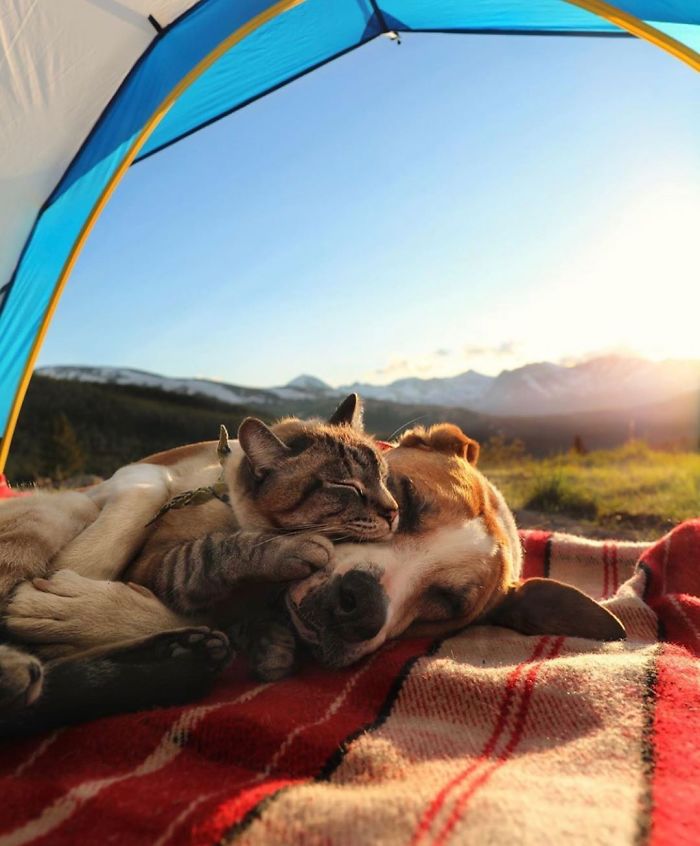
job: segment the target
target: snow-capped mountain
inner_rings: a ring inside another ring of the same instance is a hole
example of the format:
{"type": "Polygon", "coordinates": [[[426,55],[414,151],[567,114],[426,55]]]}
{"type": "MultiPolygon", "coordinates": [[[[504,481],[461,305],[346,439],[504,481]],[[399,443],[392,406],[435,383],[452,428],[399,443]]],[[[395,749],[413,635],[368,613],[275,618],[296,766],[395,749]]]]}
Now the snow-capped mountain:
{"type": "Polygon", "coordinates": [[[289,382],[283,386],[267,389],[271,393],[278,399],[291,400],[302,400],[315,399],[321,396],[335,396],[338,392],[319,378],[306,374],[302,374],[289,382]]]}
{"type": "Polygon", "coordinates": [[[485,395],[495,378],[470,370],[454,377],[425,379],[415,378],[404,378],[383,386],[359,383],[344,386],[339,389],[341,393],[357,392],[363,397],[410,404],[448,405],[475,409],[479,408],[485,395]]]}
{"type": "Polygon", "coordinates": [[[306,374],[302,374],[287,383],[286,388],[296,388],[304,391],[327,392],[332,392],[333,388],[322,380],[311,375],[306,374]]]}
{"type": "Polygon", "coordinates": [[[500,416],[535,416],[631,407],[658,402],[700,389],[700,361],[676,361],[654,362],[625,356],[604,356],[571,367],[547,362],[534,363],[490,377],[471,370],[453,377],[424,379],[406,377],[384,386],[359,383],[333,388],[318,378],[305,374],[280,387],[252,388],[205,379],[172,378],[137,370],[107,367],[43,367],[38,372],[48,377],[103,383],[146,386],[179,393],[208,396],[228,403],[253,406],[278,406],[280,402],[316,401],[321,398],[340,397],[355,390],[365,398],[405,404],[457,407],[500,416]]]}
{"type": "Polygon", "coordinates": [[[642,359],[622,356],[604,356],[573,366],[564,366],[546,362],[531,364],[509,371],[502,372],[492,383],[481,399],[479,410],[493,414],[525,416],[590,411],[638,406],[658,402],[700,389],[700,361],[675,361],[653,362],[642,359]]]}
{"type": "Polygon", "coordinates": [[[384,386],[356,383],[344,389],[356,391],[366,397],[396,402],[464,407],[484,413],[506,416],[534,416],[630,407],[662,401],[669,398],[700,389],[700,361],[676,361],[654,362],[625,356],[604,356],[573,366],[567,366],[546,362],[534,363],[490,377],[470,371],[455,377],[440,379],[403,379],[384,386]]]}
{"type": "Polygon", "coordinates": [[[203,378],[173,378],[135,369],[111,367],[50,366],[38,369],[38,374],[53,378],[105,384],[128,385],[157,388],[165,391],[189,395],[198,395],[205,396],[235,405],[247,405],[262,406],[278,404],[280,400],[316,399],[321,391],[318,387],[311,389],[299,384],[290,383],[280,388],[261,389],[245,387],[203,378]]]}

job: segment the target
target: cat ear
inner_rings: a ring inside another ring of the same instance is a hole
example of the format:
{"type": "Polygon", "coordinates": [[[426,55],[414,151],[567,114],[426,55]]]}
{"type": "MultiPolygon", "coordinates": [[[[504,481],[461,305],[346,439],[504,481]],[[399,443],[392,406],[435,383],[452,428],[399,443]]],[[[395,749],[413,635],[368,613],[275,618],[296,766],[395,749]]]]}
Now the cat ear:
{"type": "Polygon", "coordinates": [[[551,579],[533,578],[511,587],[504,599],[486,618],[485,622],[510,628],[527,635],[559,635],[609,641],[623,639],[626,635],[624,626],[614,614],[576,588],[551,579]]]}
{"type": "Polygon", "coordinates": [[[363,404],[358,394],[352,393],[340,404],[328,421],[329,425],[347,425],[359,431],[363,431],[363,404]]]}
{"type": "Polygon", "coordinates": [[[261,420],[249,416],[241,423],[237,434],[240,445],[247,457],[255,474],[260,475],[265,471],[273,468],[290,455],[291,451],[261,420]]]}

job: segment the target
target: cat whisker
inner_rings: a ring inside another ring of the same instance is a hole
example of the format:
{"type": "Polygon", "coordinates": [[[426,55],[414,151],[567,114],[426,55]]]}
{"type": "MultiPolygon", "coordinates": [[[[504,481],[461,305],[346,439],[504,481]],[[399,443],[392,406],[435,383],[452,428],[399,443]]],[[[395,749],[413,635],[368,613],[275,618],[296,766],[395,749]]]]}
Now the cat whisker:
{"type": "Polygon", "coordinates": [[[313,526],[299,528],[286,532],[282,535],[272,535],[263,539],[253,546],[257,548],[270,542],[279,540],[282,537],[293,537],[311,533],[322,534],[331,534],[342,529],[342,526],[312,525],[313,526]]]}
{"type": "Polygon", "coordinates": [[[394,437],[402,431],[412,424],[424,419],[429,415],[423,414],[412,419],[408,421],[400,426],[395,430],[391,434],[387,439],[390,443],[394,437]]]}
{"type": "Polygon", "coordinates": [[[337,537],[333,536],[333,543],[336,544],[342,543],[346,541],[350,541],[355,540],[355,536],[350,534],[346,534],[348,535],[344,535],[337,537]]]}

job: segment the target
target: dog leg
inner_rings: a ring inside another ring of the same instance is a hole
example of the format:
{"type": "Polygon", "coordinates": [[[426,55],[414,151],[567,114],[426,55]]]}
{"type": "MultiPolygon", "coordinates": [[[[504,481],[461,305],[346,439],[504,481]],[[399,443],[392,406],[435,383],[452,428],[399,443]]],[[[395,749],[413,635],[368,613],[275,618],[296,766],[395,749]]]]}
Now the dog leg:
{"type": "Polygon", "coordinates": [[[7,597],[14,587],[25,579],[44,575],[49,571],[50,563],[57,553],[85,530],[98,516],[99,508],[85,493],[71,492],[46,493],[41,492],[0,504],[0,602],[7,597]]]}
{"type": "Polygon", "coordinates": [[[44,657],[72,655],[86,649],[134,640],[192,624],[192,620],[184,618],[169,609],[146,588],[126,583],[94,580],[67,570],[61,570],[48,579],[39,579],[21,584],[8,604],[5,625],[11,636],[19,641],[30,644],[34,650],[44,657]]]}
{"type": "Polygon", "coordinates": [[[67,546],[61,550],[52,563],[52,570],[67,569],[96,580],[119,578],[134,556],[143,545],[152,531],[147,525],[171,496],[170,475],[166,467],[144,464],[137,464],[121,468],[107,481],[88,493],[102,508],[98,518],[67,546]]]}
{"type": "Polygon", "coordinates": [[[224,634],[205,628],[189,628],[168,632],[125,646],[106,656],[78,656],[76,660],[48,662],[45,668],[46,676],[44,693],[32,707],[0,719],[0,737],[16,737],[114,714],[185,703],[206,694],[231,657],[229,642],[224,634]]]}

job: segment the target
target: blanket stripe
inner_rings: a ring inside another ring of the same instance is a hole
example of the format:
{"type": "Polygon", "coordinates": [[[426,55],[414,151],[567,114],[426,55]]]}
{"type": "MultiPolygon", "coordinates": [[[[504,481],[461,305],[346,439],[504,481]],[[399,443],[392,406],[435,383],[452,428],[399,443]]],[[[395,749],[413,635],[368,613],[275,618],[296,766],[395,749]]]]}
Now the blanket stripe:
{"type": "Polygon", "coordinates": [[[524,553],[523,572],[523,578],[544,577],[549,577],[552,543],[552,532],[534,530],[520,533],[524,553]]]}
{"type": "Polygon", "coordinates": [[[700,668],[697,661],[690,657],[686,651],[675,646],[665,645],[658,658],[656,690],[657,696],[654,723],[653,809],[651,829],[651,843],[655,846],[669,844],[684,846],[698,843],[698,821],[700,817],[700,792],[698,785],[700,769],[700,668]]]}
{"type": "Polygon", "coordinates": [[[648,844],[651,831],[653,806],[653,781],[655,765],[655,747],[654,724],[657,699],[657,689],[658,673],[657,666],[659,646],[654,652],[646,667],[643,697],[644,719],[641,742],[641,764],[642,782],[637,819],[637,831],[635,840],[637,844],[648,844]]]}
{"type": "MultiPolygon", "coordinates": [[[[457,784],[464,779],[481,765],[485,764],[478,776],[462,793],[455,802],[451,811],[444,824],[433,841],[434,846],[443,846],[457,823],[464,815],[467,804],[474,794],[502,764],[506,762],[521,740],[533,691],[540,668],[544,661],[555,657],[560,652],[564,639],[559,637],[544,656],[534,661],[526,676],[515,721],[508,743],[498,757],[491,762],[490,759],[495,747],[495,742],[492,748],[486,748],[478,760],[469,766],[457,784]]],[[[549,639],[545,638],[542,644],[550,647],[549,639]]]]}
{"type": "MultiPolygon", "coordinates": [[[[420,648],[408,659],[394,679],[390,689],[374,720],[355,729],[338,745],[315,777],[315,781],[319,782],[328,781],[342,762],[345,755],[352,742],[365,733],[376,731],[388,718],[404,683],[420,656],[433,654],[442,641],[438,640],[432,643],[426,651],[420,648]]],[[[243,832],[255,819],[259,818],[264,811],[275,798],[283,792],[284,788],[268,796],[264,800],[249,811],[241,820],[230,827],[220,842],[230,842],[243,832]]]]}
{"type": "MultiPolygon", "coordinates": [[[[324,718],[302,728],[313,728],[318,734],[318,742],[312,750],[300,743],[291,749],[286,762],[276,761],[274,766],[269,765],[266,771],[255,776],[263,783],[235,785],[228,783],[224,789],[212,795],[209,800],[195,809],[189,832],[181,831],[179,837],[172,837],[171,843],[213,843],[222,839],[228,829],[233,837],[243,831],[250,820],[259,814],[258,805],[265,801],[266,805],[285,788],[323,775],[333,765],[329,760],[345,747],[349,739],[367,728],[367,724],[380,718],[395,692],[395,680],[400,677],[407,662],[411,664],[417,654],[424,654],[430,643],[426,639],[394,643],[357,667],[335,674],[341,678],[360,679],[355,689],[356,699],[353,708],[339,709],[320,733],[319,727],[324,718]],[[279,769],[296,778],[269,779],[270,771],[279,769]],[[286,763],[286,770],[282,768],[282,763],[286,763]]],[[[296,684],[302,688],[315,680],[319,686],[310,689],[319,694],[328,688],[328,675],[317,671],[312,675],[284,682],[281,686],[296,684]]]]}
{"type": "Polygon", "coordinates": [[[418,824],[411,842],[413,846],[417,845],[429,830],[434,820],[440,811],[452,789],[459,786],[483,761],[491,756],[503,732],[515,695],[516,686],[522,673],[527,665],[538,660],[548,643],[549,638],[542,638],[537,641],[532,654],[513,669],[506,682],[503,698],[497,713],[497,717],[492,734],[486,743],[479,757],[463,771],[446,783],[433,800],[418,824]]]}
{"type": "Polygon", "coordinates": [[[689,844],[697,842],[700,796],[700,519],[681,525],[656,545],[592,541],[539,531],[522,533],[525,577],[548,576],[572,583],[608,604],[627,626],[627,642],[603,644],[574,638],[528,637],[503,629],[476,626],[443,641],[396,641],[354,667],[333,673],[309,666],[292,679],[273,685],[251,684],[235,665],[211,696],[193,705],[105,719],[33,739],[5,743],[0,761],[0,846],[52,846],[96,841],[128,846],[213,846],[217,844],[353,846],[359,842],[421,846],[473,843],[689,844]]]}

